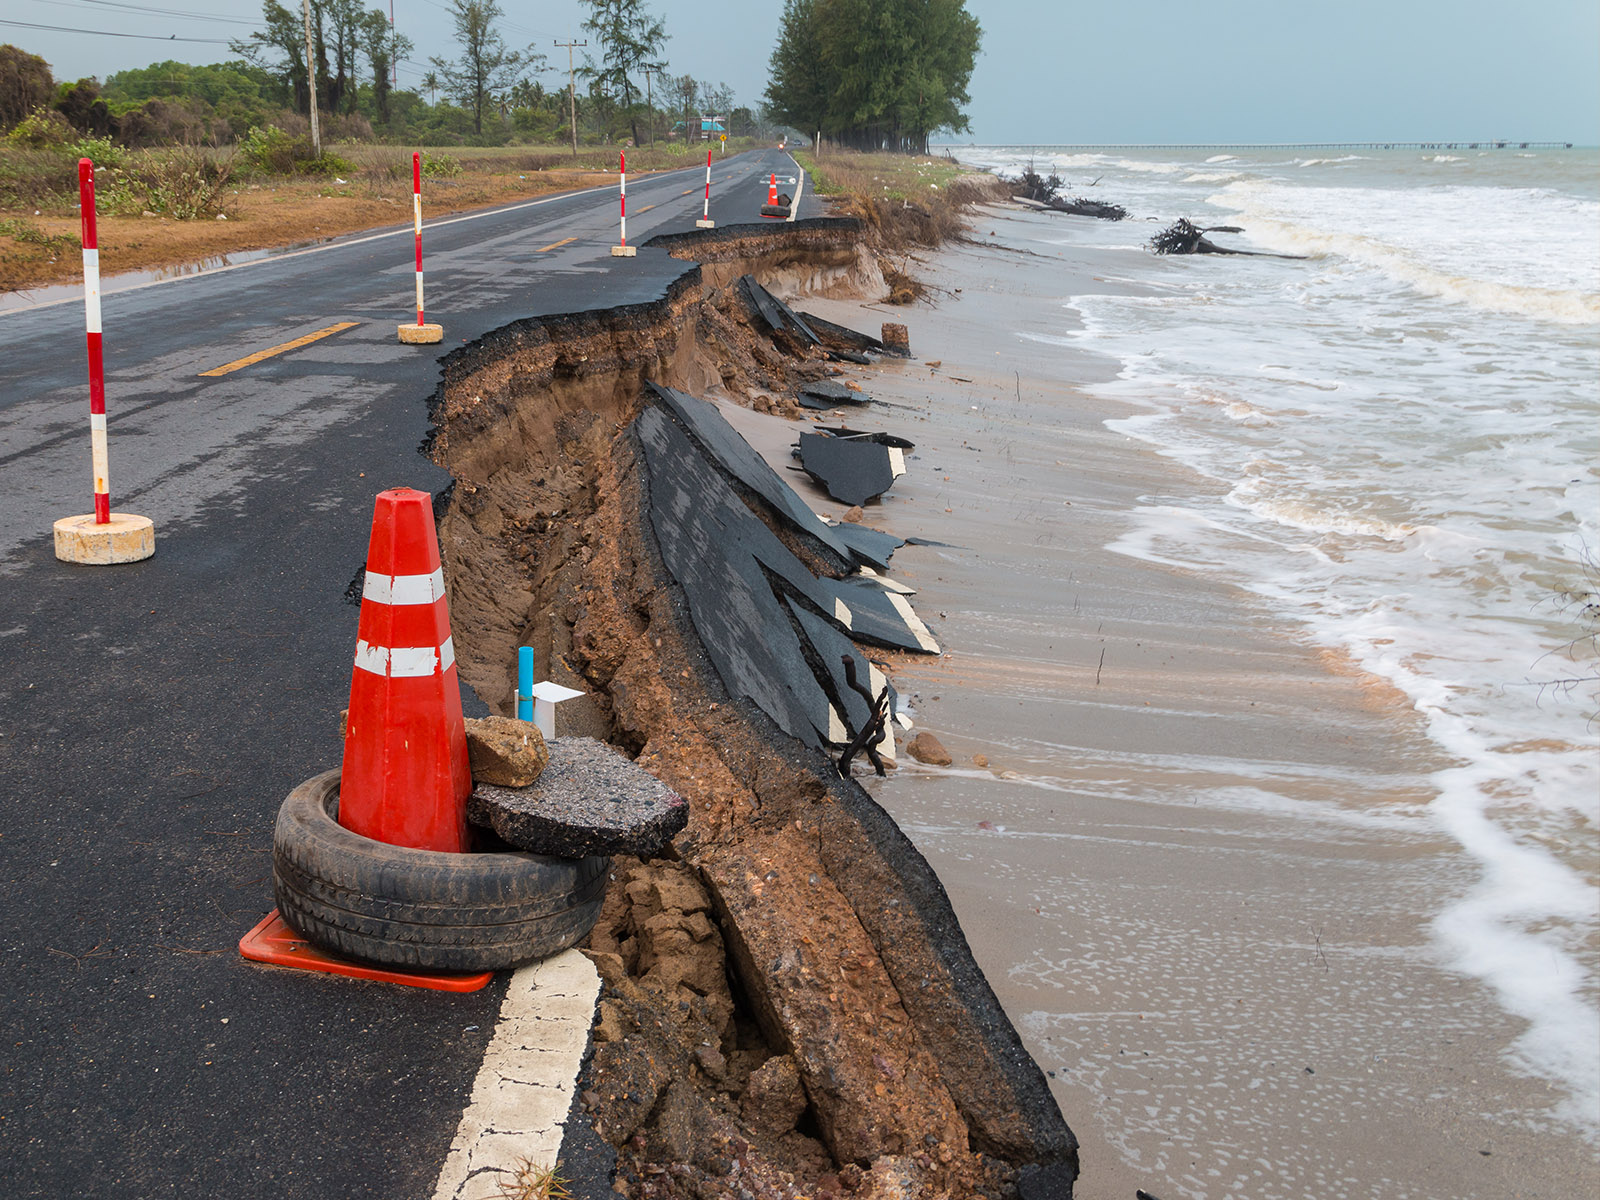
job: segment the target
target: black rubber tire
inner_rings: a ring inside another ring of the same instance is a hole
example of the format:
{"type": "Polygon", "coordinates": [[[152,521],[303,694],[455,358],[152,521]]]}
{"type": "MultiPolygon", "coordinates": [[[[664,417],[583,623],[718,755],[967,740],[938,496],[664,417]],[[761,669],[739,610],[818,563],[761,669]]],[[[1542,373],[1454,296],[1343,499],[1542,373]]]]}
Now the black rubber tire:
{"type": "Polygon", "coordinates": [[[590,932],[599,914],[607,881],[608,858],[563,859],[515,851],[454,854],[393,846],[355,834],[337,823],[339,770],[317,775],[294,789],[280,807],[274,834],[274,892],[280,914],[292,929],[321,949],[376,964],[422,970],[475,972],[516,967],[573,946],[590,932]]]}

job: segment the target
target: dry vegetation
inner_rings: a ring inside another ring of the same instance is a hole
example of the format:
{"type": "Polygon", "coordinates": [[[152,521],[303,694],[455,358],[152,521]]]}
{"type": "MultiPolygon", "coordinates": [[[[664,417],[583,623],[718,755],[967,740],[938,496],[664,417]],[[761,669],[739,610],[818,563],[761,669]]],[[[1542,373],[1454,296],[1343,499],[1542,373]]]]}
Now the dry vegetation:
{"type": "Polygon", "coordinates": [[[911,260],[918,250],[932,249],[964,232],[964,214],[974,203],[1008,199],[1008,187],[996,177],[972,172],[948,158],[863,153],[829,149],[820,156],[802,151],[794,156],[810,174],[819,195],[832,201],[833,212],[861,219],[889,289],[889,303],[910,304],[922,294],[923,287],[910,273],[911,260]]]}
{"type": "MultiPolygon", "coordinates": [[[[240,152],[176,148],[96,154],[98,231],[102,272],[180,270],[232,253],[280,248],[410,221],[411,207],[411,151],[389,146],[340,145],[332,148],[330,171],[260,171],[240,152]]],[[[77,282],[81,277],[75,153],[0,145],[0,292],[77,282]]],[[[424,211],[430,217],[482,208],[554,192],[616,183],[618,147],[582,147],[578,158],[559,150],[508,147],[424,152],[429,171],[423,185],[424,211]]],[[[665,145],[627,150],[629,173],[680,168],[703,160],[703,152],[665,145]]]]}
{"type": "MultiPolygon", "coordinates": [[[[81,277],[75,155],[81,148],[99,165],[97,208],[102,272],[183,271],[233,253],[276,249],[408,222],[411,208],[411,151],[389,146],[344,144],[333,147],[316,171],[246,142],[236,152],[177,147],[138,152],[91,146],[0,146],[0,292],[74,283],[81,277]]],[[[835,213],[861,219],[894,303],[912,303],[923,291],[911,272],[913,255],[961,234],[964,210],[980,201],[1004,198],[1006,187],[995,178],[966,171],[950,159],[828,150],[820,159],[804,152],[795,155],[835,213]]],[[[558,191],[613,184],[620,147],[583,147],[575,160],[567,151],[507,147],[425,152],[424,210],[431,217],[487,207],[558,191]]],[[[629,173],[675,169],[703,161],[703,149],[663,145],[627,149],[629,173]]]]}

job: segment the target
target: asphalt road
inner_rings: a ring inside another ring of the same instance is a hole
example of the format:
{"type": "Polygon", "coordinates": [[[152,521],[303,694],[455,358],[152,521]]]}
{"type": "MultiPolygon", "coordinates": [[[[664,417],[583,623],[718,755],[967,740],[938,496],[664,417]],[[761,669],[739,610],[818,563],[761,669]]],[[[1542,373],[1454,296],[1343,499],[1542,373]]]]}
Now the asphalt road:
{"type": "MultiPolygon", "coordinates": [[[[270,838],[276,807],[293,785],[339,761],[336,714],[347,700],[358,611],[342,595],[364,560],[374,493],[401,484],[438,492],[449,478],[419,455],[440,355],[520,318],[656,300],[689,265],[650,248],[616,260],[616,190],[554,196],[424,225],[428,318],[445,326],[441,347],[400,346],[395,327],[414,313],[410,226],[188,278],[121,290],[108,279],[104,315],[113,508],[153,518],[158,552],[144,563],[89,568],[54,560],[51,522],[91,510],[82,302],[0,314],[0,796],[0,934],[5,974],[0,1003],[0,1193],[8,1197],[429,1197],[496,1017],[504,981],[463,997],[256,966],[237,956],[236,941],[271,907],[270,838]],[[343,322],[355,326],[217,378],[200,373],[343,322]]],[[[704,167],[629,181],[629,242],[690,229],[701,212],[704,167]]],[[[757,222],[768,173],[797,174],[789,156],[765,150],[714,163],[712,213],[719,225],[757,222]]],[[[808,183],[799,216],[819,215],[808,183]]]]}

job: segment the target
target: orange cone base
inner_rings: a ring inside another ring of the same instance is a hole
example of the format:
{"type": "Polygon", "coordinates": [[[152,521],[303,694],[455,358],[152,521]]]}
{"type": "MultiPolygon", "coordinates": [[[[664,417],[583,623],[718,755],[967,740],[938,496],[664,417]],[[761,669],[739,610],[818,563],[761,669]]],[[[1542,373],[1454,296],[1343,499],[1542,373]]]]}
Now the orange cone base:
{"type": "Polygon", "coordinates": [[[470,993],[483,989],[492,979],[493,972],[472,974],[421,973],[375,967],[332,955],[314,946],[302,938],[284,922],[277,910],[273,910],[240,940],[240,953],[249,960],[275,965],[406,986],[457,993],[470,993]]]}

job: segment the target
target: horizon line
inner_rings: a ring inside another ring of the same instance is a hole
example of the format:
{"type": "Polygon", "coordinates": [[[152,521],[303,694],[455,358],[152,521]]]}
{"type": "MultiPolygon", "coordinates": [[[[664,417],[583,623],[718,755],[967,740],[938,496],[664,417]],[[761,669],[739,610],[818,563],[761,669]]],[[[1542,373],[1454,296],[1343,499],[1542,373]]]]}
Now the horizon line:
{"type": "Polygon", "coordinates": [[[1374,139],[1370,140],[1304,143],[1264,142],[1144,143],[1081,143],[1029,141],[1019,142],[929,142],[929,147],[1009,147],[1090,150],[1277,149],[1589,149],[1594,147],[1560,139],[1527,139],[1492,138],[1488,139],[1421,140],[1374,139]]]}

